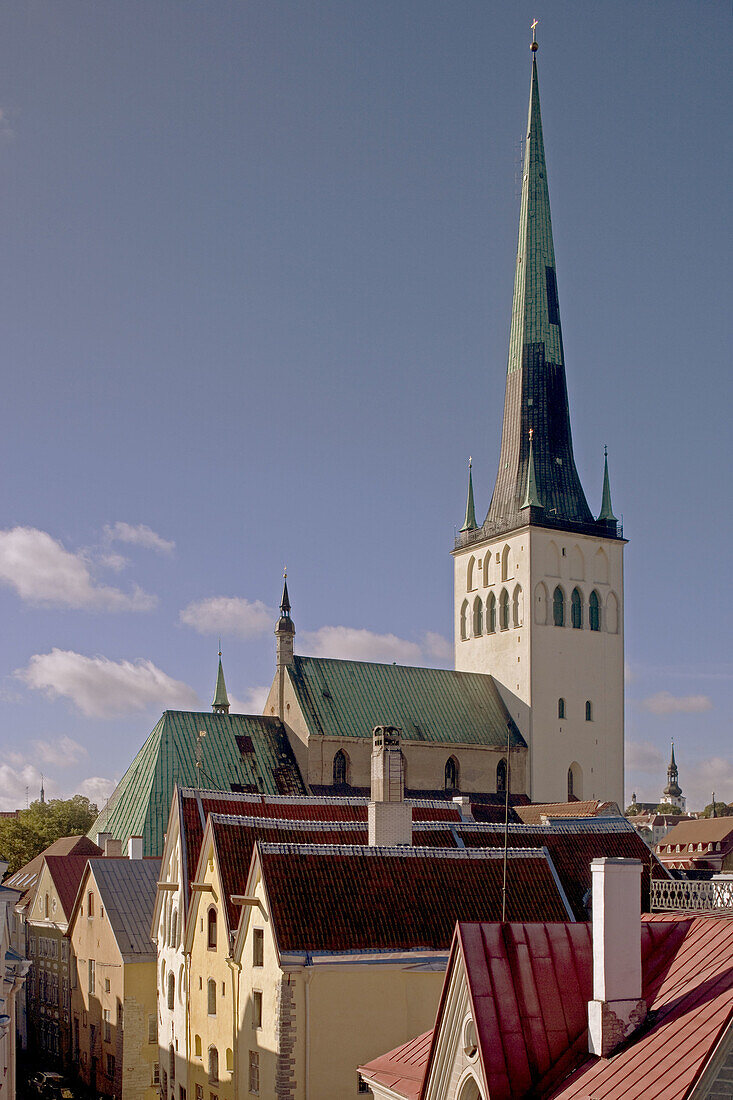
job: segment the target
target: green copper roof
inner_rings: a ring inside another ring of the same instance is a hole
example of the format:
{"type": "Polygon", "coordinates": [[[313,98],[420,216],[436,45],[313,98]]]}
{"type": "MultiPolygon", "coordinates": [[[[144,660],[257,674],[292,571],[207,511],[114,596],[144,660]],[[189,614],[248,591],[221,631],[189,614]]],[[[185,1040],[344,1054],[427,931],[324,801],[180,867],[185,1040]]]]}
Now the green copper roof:
{"type": "Polygon", "coordinates": [[[399,727],[405,740],[450,744],[472,744],[500,748],[506,745],[508,723],[512,747],[525,744],[502,700],[492,676],[482,674],[417,667],[295,656],[287,670],[312,736],[350,737],[371,739],[373,727],[380,725],[393,725],[399,727]]]}
{"type": "Polygon", "coordinates": [[[475,530],[477,526],[475,514],[473,489],[472,480],[472,464],[469,460],[469,479],[467,501],[464,523],[460,530],[462,531],[475,530]]]}
{"type": "Polygon", "coordinates": [[[228,712],[229,704],[226,688],[220,652],[219,656],[218,671],[216,685],[215,696],[212,704],[213,708],[225,708],[228,712]]]}
{"type": "Polygon", "coordinates": [[[537,489],[533,452],[532,432],[530,433],[528,464],[527,481],[527,486],[525,496],[521,508],[535,507],[542,508],[537,489]]]}
{"type": "Polygon", "coordinates": [[[608,469],[608,465],[607,448],[604,448],[604,473],[601,510],[598,517],[599,521],[606,521],[616,523],[618,519],[614,516],[611,502],[610,483],[608,469]]]}
{"type": "Polygon", "coordinates": [[[174,784],[184,787],[204,787],[229,791],[234,789],[273,794],[307,794],[281,721],[275,717],[215,714],[207,712],[166,711],[138,753],[88,834],[92,840],[102,830],[125,842],[132,835],[143,836],[143,855],[161,855],[174,784]],[[203,731],[200,776],[196,767],[198,731],[203,731]]]}
{"type": "Polygon", "coordinates": [[[544,146],[536,60],[533,55],[524,163],[500,458],[496,481],[484,527],[487,534],[511,530],[529,523],[557,527],[595,524],[579,479],[573,453],[544,146]],[[537,514],[532,510],[541,506],[528,501],[530,428],[534,433],[532,454],[536,487],[541,489],[542,507],[537,514]]]}

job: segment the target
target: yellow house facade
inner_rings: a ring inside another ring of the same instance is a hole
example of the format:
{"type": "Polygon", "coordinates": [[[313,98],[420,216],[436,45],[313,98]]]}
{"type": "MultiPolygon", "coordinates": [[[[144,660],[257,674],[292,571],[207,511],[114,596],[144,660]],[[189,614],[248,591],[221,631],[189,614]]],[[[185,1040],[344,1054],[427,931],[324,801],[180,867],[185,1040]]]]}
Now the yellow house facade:
{"type": "Polygon", "coordinates": [[[155,947],[150,939],[149,930],[160,860],[120,858],[90,860],[78,891],[69,925],[72,961],[71,1015],[72,1019],[72,1057],[83,1083],[97,1094],[121,1100],[157,1100],[159,1074],[158,1053],[156,967],[155,947]]]}

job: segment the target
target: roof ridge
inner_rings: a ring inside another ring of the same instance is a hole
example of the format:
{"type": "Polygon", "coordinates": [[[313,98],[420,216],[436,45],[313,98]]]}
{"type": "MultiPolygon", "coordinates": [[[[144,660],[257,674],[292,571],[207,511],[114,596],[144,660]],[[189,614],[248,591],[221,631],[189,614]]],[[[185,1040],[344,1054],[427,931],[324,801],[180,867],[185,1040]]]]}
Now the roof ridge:
{"type": "MultiPolygon", "coordinates": [[[[336,855],[371,858],[379,857],[394,858],[404,858],[476,860],[504,859],[504,848],[470,848],[463,849],[398,846],[391,847],[356,845],[322,845],[257,841],[261,854],[317,855],[321,856],[336,855]]],[[[508,849],[507,854],[510,859],[540,858],[550,862],[545,848],[534,848],[508,849]]]]}

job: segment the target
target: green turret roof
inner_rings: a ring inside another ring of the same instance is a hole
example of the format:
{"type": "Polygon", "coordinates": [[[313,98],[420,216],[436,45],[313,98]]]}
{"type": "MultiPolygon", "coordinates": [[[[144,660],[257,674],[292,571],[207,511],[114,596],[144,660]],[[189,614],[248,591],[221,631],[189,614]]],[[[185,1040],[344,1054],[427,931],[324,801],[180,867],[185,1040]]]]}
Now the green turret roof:
{"type": "Polygon", "coordinates": [[[228,713],[230,705],[226,689],[221,657],[221,652],[219,652],[219,659],[215,695],[212,705],[213,710],[219,712],[228,713]]]}
{"type": "Polygon", "coordinates": [[[601,510],[598,517],[599,521],[604,521],[613,523],[617,523],[617,519],[614,515],[611,500],[610,485],[608,469],[608,454],[607,447],[604,447],[604,473],[601,510]]]}
{"type": "Polygon", "coordinates": [[[536,61],[533,50],[530,96],[525,149],[501,449],[497,478],[484,527],[487,535],[532,523],[581,530],[595,524],[580,482],[573,454],[558,295],[536,61]],[[534,466],[534,482],[542,488],[542,511],[535,516],[530,509],[540,506],[529,499],[530,465],[534,466]],[[532,465],[530,459],[529,429],[533,430],[532,465]]]}
{"type": "Polygon", "coordinates": [[[473,489],[472,480],[472,461],[469,459],[469,477],[467,501],[464,523],[460,530],[462,532],[475,530],[477,526],[475,514],[473,489]]]}

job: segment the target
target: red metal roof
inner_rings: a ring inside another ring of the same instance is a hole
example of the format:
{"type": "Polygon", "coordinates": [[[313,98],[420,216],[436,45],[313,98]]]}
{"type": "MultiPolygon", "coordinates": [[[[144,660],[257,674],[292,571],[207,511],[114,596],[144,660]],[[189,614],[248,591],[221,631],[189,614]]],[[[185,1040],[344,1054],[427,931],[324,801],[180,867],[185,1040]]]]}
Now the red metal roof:
{"type": "Polygon", "coordinates": [[[365,1079],[378,1083],[411,1100],[418,1100],[430,1050],[433,1032],[428,1031],[369,1062],[367,1066],[360,1068],[365,1079]]]}
{"type": "MultiPolygon", "coordinates": [[[[440,849],[331,847],[257,844],[275,933],[280,951],[338,952],[375,950],[448,949],[456,922],[487,917],[498,919],[501,914],[503,853],[440,849]]],[[[543,853],[509,852],[507,883],[508,917],[539,916],[548,921],[566,921],[567,912],[551,867],[543,853]]]]}
{"type": "MultiPolygon", "coordinates": [[[[491,1100],[635,1100],[647,1096],[659,1100],[687,1100],[727,1027],[733,1022],[733,919],[707,916],[681,919],[676,915],[642,916],[641,930],[643,993],[650,1013],[637,1034],[609,1059],[587,1054],[587,1003],[592,994],[592,950],[590,925],[461,924],[456,931],[436,1024],[440,1026],[448,983],[459,952],[463,955],[481,1056],[481,1064],[491,1100]]],[[[423,1036],[363,1066],[365,1076],[390,1086],[397,1095],[416,1100],[415,1078],[428,1075],[432,1047],[423,1036]]]]}

